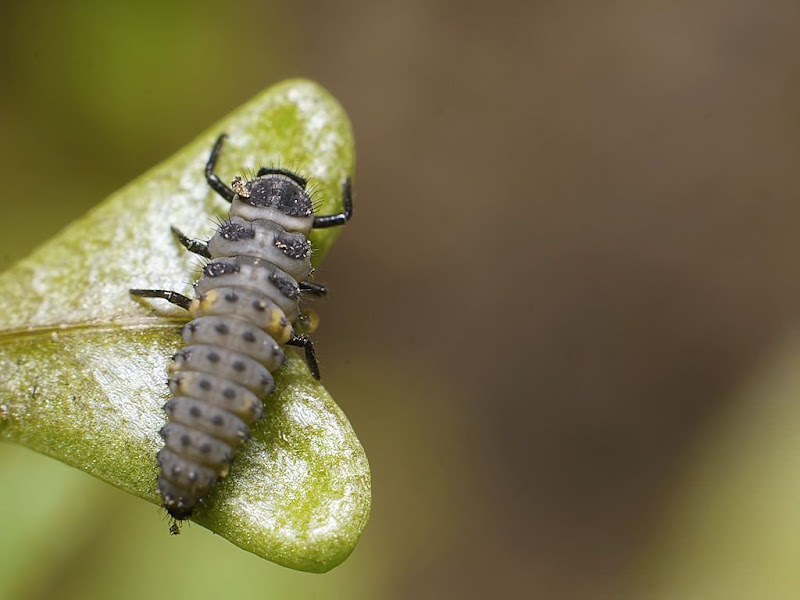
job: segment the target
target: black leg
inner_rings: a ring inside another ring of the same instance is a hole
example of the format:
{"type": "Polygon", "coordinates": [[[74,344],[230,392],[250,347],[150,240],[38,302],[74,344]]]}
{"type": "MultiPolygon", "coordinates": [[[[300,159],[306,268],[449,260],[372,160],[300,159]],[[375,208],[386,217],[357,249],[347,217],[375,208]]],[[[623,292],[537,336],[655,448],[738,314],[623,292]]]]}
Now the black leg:
{"type": "Polygon", "coordinates": [[[299,284],[300,291],[307,293],[314,296],[323,297],[327,295],[327,290],[324,286],[310,282],[305,281],[301,281],[299,284]]]}
{"type": "Polygon", "coordinates": [[[191,252],[206,258],[211,258],[207,243],[196,240],[190,239],[174,226],[170,228],[179,241],[185,248],[191,252]]]}
{"type": "Polygon", "coordinates": [[[214,170],[218,156],[224,141],[227,136],[223,133],[218,138],[211,152],[205,168],[205,176],[208,184],[213,190],[229,202],[232,202],[235,195],[235,192],[224,184],[214,172],[214,170]]]}
{"type": "Polygon", "coordinates": [[[320,373],[318,364],[312,342],[308,336],[304,335],[298,335],[292,332],[292,336],[287,343],[287,345],[304,348],[305,353],[305,357],[310,370],[313,377],[318,380],[320,379],[320,373]]]}
{"type": "Polygon", "coordinates": [[[344,207],[344,211],[340,213],[331,215],[319,216],[314,217],[313,224],[313,228],[317,229],[337,226],[345,224],[352,216],[353,212],[351,183],[350,176],[343,181],[342,192],[342,198],[344,207]]]}
{"type": "Polygon", "coordinates": [[[159,298],[164,299],[187,310],[188,310],[193,300],[179,293],[173,291],[161,290],[132,289],[129,290],[132,295],[145,298],[159,298]]]}

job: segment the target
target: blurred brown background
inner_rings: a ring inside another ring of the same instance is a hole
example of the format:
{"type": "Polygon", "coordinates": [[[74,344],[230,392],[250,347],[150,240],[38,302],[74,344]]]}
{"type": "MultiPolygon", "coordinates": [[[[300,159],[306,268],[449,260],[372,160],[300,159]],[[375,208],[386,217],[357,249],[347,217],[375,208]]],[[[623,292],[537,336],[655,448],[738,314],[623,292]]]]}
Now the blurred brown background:
{"type": "MultiPolygon", "coordinates": [[[[227,567],[246,560],[248,581],[281,580],[283,597],[400,598],[619,598],[637,575],[637,559],[649,547],[694,445],[734,403],[735,392],[795,324],[800,310],[798,163],[800,159],[800,3],[786,0],[459,2],[240,2],[142,2],[125,7],[95,1],[14,3],[7,7],[0,56],[4,218],[0,223],[0,257],[10,264],[135,176],[172,153],[211,123],[273,82],[295,75],[317,79],[341,101],[353,122],[357,143],[356,215],[319,273],[333,292],[323,306],[319,345],[325,382],[352,422],[370,457],[375,481],[372,523],[353,556],[332,574],[317,578],[261,563],[209,536],[206,552],[224,552],[227,567]]],[[[155,509],[21,449],[0,448],[7,458],[78,478],[98,498],[90,519],[61,499],[58,528],[74,519],[82,541],[49,559],[29,583],[25,597],[104,595],[103,580],[120,590],[133,563],[119,532],[141,512],[136,530],[153,529],[140,544],[177,569],[203,533],[197,527],[177,543],[169,539],[155,509]],[[127,557],[114,564],[116,576],[97,574],[107,554],[127,557]]],[[[149,588],[136,578],[131,592],[169,588],[168,577],[153,566],[149,588]]],[[[244,597],[271,597],[264,586],[244,597]]]]}

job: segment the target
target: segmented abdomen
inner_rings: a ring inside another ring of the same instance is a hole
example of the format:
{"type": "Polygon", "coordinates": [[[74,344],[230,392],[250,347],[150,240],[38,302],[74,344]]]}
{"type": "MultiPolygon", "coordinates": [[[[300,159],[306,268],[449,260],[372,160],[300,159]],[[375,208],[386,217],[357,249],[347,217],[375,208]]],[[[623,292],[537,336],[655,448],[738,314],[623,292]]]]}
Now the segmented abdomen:
{"type": "MultiPolygon", "coordinates": [[[[236,448],[249,438],[249,427],[264,415],[262,399],[275,389],[271,373],[284,363],[282,347],[292,336],[292,324],[298,317],[299,281],[303,281],[311,272],[309,243],[306,237],[312,220],[310,209],[298,228],[295,214],[288,223],[271,209],[255,206],[249,197],[245,203],[237,196],[233,203],[231,220],[223,222],[208,244],[211,259],[196,286],[196,298],[189,307],[192,319],[181,331],[187,346],[173,357],[169,384],[173,397],[164,406],[169,422],[160,430],[166,446],[157,454],[161,469],[158,479],[158,488],[169,514],[178,520],[187,518],[219,479],[226,476],[236,448]],[[286,231],[294,225],[296,231],[286,231]]],[[[284,188],[291,184],[279,176],[271,176],[284,188]]]]}

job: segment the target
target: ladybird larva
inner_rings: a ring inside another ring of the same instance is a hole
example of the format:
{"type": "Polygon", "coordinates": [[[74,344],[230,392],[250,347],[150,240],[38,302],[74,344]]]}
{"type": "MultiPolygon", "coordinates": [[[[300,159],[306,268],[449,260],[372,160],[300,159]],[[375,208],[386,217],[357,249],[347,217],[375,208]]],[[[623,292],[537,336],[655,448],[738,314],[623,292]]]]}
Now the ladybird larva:
{"type": "MultiPolygon", "coordinates": [[[[300,295],[325,296],[326,288],[306,280],[312,271],[310,260],[311,245],[307,237],[311,229],[344,225],[353,214],[350,179],[346,176],[342,185],[343,212],[316,217],[304,178],[291,171],[278,168],[261,168],[251,181],[237,176],[229,188],[213,172],[226,135],[221,134],[214,145],[205,167],[205,178],[210,187],[231,204],[230,217],[221,223],[208,243],[190,238],[173,227],[177,239],[186,249],[209,260],[195,286],[195,299],[172,291],[152,289],[130,289],[132,296],[164,299],[187,310],[193,319],[180,331],[187,346],[172,358],[169,383],[172,397],[164,406],[169,422],[159,431],[165,445],[157,454],[159,466],[158,489],[168,514],[177,522],[187,519],[219,479],[226,477],[237,447],[249,439],[249,427],[264,415],[262,398],[275,389],[271,373],[284,364],[283,344],[303,348],[312,375],[319,380],[319,372],[306,316],[299,308],[300,295]]],[[[169,531],[178,533],[175,521],[169,531]]]]}

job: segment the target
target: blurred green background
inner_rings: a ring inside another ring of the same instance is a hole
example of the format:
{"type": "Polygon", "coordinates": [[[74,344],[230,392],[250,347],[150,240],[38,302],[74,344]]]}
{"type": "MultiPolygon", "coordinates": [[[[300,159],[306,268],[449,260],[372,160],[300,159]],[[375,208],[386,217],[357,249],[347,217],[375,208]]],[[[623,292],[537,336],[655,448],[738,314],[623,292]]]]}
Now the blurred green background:
{"type": "Polygon", "coordinates": [[[356,215],[318,274],[332,296],[318,307],[324,321],[317,336],[325,384],[348,415],[371,460],[374,490],[373,517],[361,544],[343,565],[324,576],[293,572],[251,556],[196,526],[171,539],[160,510],[73,469],[18,447],[0,445],[0,598],[211,598],[229,594],[244,598],[800,598],[800,380],[800,347],[794,334],[800,307],[799,222],[800,98],[800,4],[790,0],[564,1],[478,3],[428,0],[392,3],[343,2],[6,2],[0,56],[0,165],[5,197],[0,229],[0,259],[9,265],[122,185],[176,151],[206,127],[272,83],[296,75],[318,80],[341,101],[353,122],[357,143],[356,215]]]}

